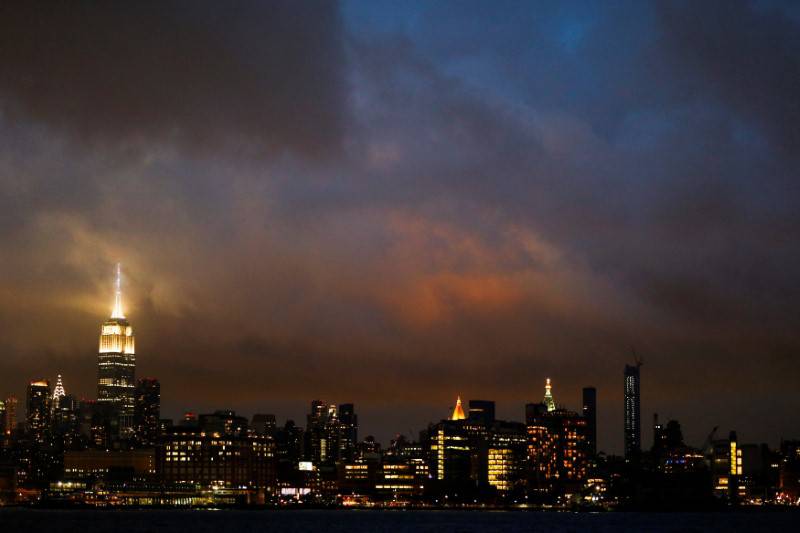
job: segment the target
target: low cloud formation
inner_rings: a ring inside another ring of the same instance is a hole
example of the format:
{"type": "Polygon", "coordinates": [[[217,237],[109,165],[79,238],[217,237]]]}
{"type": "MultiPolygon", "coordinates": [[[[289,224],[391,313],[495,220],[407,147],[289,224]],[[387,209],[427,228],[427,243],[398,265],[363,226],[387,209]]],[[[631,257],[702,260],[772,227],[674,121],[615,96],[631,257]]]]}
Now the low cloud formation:
{"type": "Polygon", "coordinates": [[[198,155],[225,147],[239,154],[273,153],[288,149],[306,155],[323,155],[335,150],[342,125],[345,74],[341,24],[336,2],[237,2],[226,7],[212,1],[190,2],[180,0],[161,2],[7,2],[0,9],[0,89],[9,118],[35,120],[91,143],[121,142],[125,143],[174,142],[198,155]]]}

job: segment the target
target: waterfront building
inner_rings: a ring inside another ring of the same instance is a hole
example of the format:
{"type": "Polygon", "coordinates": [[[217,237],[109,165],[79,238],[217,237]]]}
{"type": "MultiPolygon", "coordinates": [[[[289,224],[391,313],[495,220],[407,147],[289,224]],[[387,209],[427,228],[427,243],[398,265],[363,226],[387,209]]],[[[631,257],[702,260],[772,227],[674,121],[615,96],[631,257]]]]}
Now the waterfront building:
{"type": "Polygon", "coordinates": [[[586,477],[588,469],[587,436],[587,423],[585,418],[574,412],[559,408],[550,412],[546,403],[526,405],[526,422],[528,437],[529,485],[534,492],[547,492],[557,488],[563,490],[575,490],[586,477]]]}
{"type": "Polygon", "coordinates": [[[257,490],[273,492],[275,487],[275,444],[272,437],[241,430],[237,423],[230,424],[228,432],[224,430],[226,420],[238,421],[234,413],[227,411],[219,411],[210,415],[201,415],[197,427],[179,426],[168,429],[160,438],[161,443],[157,449],[157,460],[158,470],[165,482],[195,484],[207,488],[257,490]]]}

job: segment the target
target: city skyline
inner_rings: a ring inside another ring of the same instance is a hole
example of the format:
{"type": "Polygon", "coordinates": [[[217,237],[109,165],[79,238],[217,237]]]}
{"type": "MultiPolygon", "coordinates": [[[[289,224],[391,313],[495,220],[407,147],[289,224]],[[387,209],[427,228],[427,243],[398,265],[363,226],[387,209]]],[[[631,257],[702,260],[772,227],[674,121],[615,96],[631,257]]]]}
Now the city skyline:
{"type": "Polygon", "coordinates": [[[160,379],[165,417],[226,408],[243,413],[269,412],[301,422],[311,398],[358,405],[360,426],[382,440],[450,415],[456,398],[496,400],[499,419],[521,421],[526,403],[541,400],[543,380],[551,378],[555,402],[581,413],[584,387],[597,388],[597,449],[623,455],[623,366],[634,364],[631,347],[642,356],[641,394],[642,448],[651,445],[650,418],[680,419],[685,441],[698,447],[715,425],[749,443],[796,437],[800,367],[800,296],[794,274],[800,270],[799,134],[800,16],[796,3],[777,0],[572,2],[238,2],[221,16],[219,3],[167,1],[154,4],[6,3],[0,11],[0,227],[0,394],[24,398],[31,379],[62,376],[67,391],[92,399],[97,391],[97,330],[111,312],[114,264],[123,263],[126,310],[136,334],[136,374],[160,379]]]}

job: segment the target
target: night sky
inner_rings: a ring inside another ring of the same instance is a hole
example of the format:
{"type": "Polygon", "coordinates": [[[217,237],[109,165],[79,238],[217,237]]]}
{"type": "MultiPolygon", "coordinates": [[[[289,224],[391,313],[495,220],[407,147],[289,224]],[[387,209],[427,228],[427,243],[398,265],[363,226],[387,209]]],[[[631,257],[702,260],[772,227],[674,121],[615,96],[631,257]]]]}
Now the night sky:
{"type": "Polygon", "coordinates": [[[29,379],[63,374],[66,392],[94,399],[99,327],[112,308],[114,263],[123,263],[125,309],[137,336],[137,375],[161,379],[163,416],[222,408],[303,419],[311,399],[356,403],[362,436],[413,432],[448,415],[456,397],[497,400],[499,416],[522,421],[526,402],[541,401],[545,377],[553,378],[556,402],[579,410],[581,386],[598,387],[600,449],[622,452],[622,371],[634,348],[642,357],[643,444],[649,446],[651,413],[681,421],[688,444],[700,445],[713,426],[738,430],[740,441],[777,443],[780,437],[800,437],[800,33],[800,3],[775,1],[555,2],[366,2],[3,2],[0,6],[0,395],[24,396],[29,379]]]}

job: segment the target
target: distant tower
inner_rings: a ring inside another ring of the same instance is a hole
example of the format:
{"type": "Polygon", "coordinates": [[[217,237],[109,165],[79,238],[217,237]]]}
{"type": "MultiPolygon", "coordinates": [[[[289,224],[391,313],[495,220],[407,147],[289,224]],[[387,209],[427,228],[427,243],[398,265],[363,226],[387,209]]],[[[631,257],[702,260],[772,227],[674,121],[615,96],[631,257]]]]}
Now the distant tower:
{"type": "Polygon", "coordinates": [[[465,413],[462,406],[462,402],[460,397],[458,395],[456,405],[451,416],[451,420],[465,420],[466,418],[465,413]]]}
{"type": "Polygon", "coordinates": [[[354,459],[356,455],[356,449],[358,442],[358,417],[354,410],[354,405],[350,403],[339,405],[338,411],[339,421],[339,437],[338,435],[339,446],[338,459],[344,461],[350,461],[354,459]]]}
{"type": "Polygon", "coordinates": [[[62,380],[62,376],[59,374],[57,377],[57,382],[53,393],[52,402],[52,406],[53,410],[58,409],[60,401],[66,395],[65,390],[63,386],[62,380]]]}
{"type": "Polygon", "coordinates": [[[115,288],[115,303],[110,319],[102,323],[99,343],[98,364],[98,402],[112,404],[118,414],[121,433],[125,436],[131,435],[134,414],[135,364],[135,348],[133,330],[123,313],[121,286],[121,267],[117,264],[115,288]]]}
{"type": "Polygon", "coordinates": [[[640,374],[641,361],[637,359],[636,366],[626,365],[624,375],[624,450],[626,459],[634,459],[640,454],[641,450],[640,374]]]}
{"type": "Polygon", "coordinates": [[[4,422],[3,424],[6,437],[10,437],[13,431],[15,430],[17,422],[16,415],[16,411],[18,402],[17,398],[13,396],[9,396],[5,402],[5,409],[4,422]]]}
{"type": "Polygon", "coordinates": [[[27,391],[27,428],[32,442],[40,445],[46,443],[50,424],[51,407],[51,393],[49,381],[43,379],[30,382],[27,391]]]}
{"type": "Polygon", "coordinates": [[[597,399],[596,388],[592,387],[584,387],[582,393],[583,404],[582,413],[587,423],[587,448],[592,455],[596,455],[597,449],[597,399]]]}
{"type": "Polygon", "coordinates": [[[145,378],[138,381],[135,391],[134,425],[137,443],[141,446],[148,447],[157,445],[160,428],[160,384],[158,380],[154,378],[145,378]]]}
{"type": "Polygon", "coordinates": [[[552,393],[552,387],[550,378],[547,378],[546,380],[544,402],[542,402],[546,405],[548,413],[554,411],[556,407],[552,393]]]}

